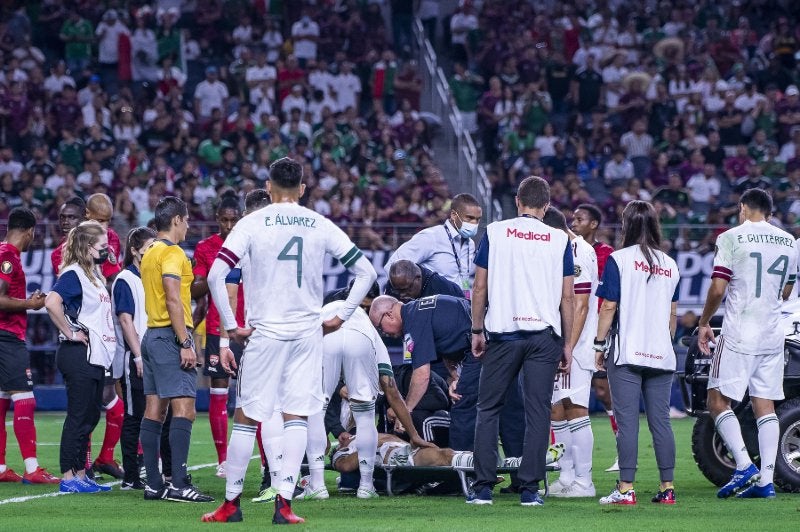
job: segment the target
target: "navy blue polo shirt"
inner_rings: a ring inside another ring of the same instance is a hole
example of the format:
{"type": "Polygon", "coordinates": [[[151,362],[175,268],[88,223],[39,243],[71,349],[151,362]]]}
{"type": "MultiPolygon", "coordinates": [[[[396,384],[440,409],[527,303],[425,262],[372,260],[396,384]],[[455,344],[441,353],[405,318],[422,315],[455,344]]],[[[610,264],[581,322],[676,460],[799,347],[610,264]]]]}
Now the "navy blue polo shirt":
{"type": "Polygon", "coordinates": [[[470,302],[466,299],[443,295],[436,295],[409,302],[403,305],[401,309],[405,349],[404,357],[410,356],[410,360],[404,360],[405,363],[411,363],[414,369],[443,358],[461,358],[471,347],[471,323],[470,302]]]}

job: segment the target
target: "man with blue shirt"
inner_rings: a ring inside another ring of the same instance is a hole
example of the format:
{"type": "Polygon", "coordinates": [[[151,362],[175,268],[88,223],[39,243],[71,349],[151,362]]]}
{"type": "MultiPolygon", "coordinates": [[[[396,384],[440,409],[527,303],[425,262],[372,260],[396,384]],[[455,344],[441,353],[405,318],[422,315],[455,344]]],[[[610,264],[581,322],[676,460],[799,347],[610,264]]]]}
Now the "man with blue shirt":
{"type": "Polygon", "coordinates": [[[538,492],[539,482],[545,478],[545,458],[549,440],[551,397],[556,371],[568,372],[572,361],[573,293],[574,264],[569,239],[565,232],[545,225],[542,220],[550,202],[549,186],[543,178],[532,176],[523,180],[519,187],[516,200],[519,217],[490,224],[476,252],[475,265],[475,280],[472,297],[472,353],[483,362],[480,377],[474,453],[477,479],[467,500],[471,504],[492,504],[492,488],[496,482],[497,446],[500,416],[509,386],[516,382],[523,368],[522,390],[525,404],[525,433],[523,453],[518,475],[522,506],[543,506],[543,501],[538,492]]]}
{"type": "Polygon", "coordinates": [[[392,264],[389,270],[389,281],[386,286],[386,294],[395,297],[404,303],[414,299],[435,295],[448,295],[460,298],[464,297],[463,290],[455,283],[437,273],[406,259],[402,259],[392,264]]]}

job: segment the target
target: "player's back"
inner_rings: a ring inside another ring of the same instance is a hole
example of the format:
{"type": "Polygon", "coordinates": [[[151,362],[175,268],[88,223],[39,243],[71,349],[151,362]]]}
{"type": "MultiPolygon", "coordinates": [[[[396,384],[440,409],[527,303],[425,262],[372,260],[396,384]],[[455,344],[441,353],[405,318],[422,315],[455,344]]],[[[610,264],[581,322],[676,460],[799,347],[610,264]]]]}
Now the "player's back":
{"type": "Polygon", "coordinates": [[[783,339],[779,323],[782,288],[794,279],[797,268],[797,249],[794,238],[784,231],[765,221],[759,222],[746,222],[727,231],[718,237],[713,276],[729,280],[722,332],[726,347],[744,354],[771,354],[782,349],[783,339]]]}
{"type": "Polygon", "coordinates": [[[342,231],[322,215],[294,203],[274,203],[245,217],[239,222],[226,240],[223,253],[227,248],[243,260],[242,265],[249,270],[244,276],[248,302],[248,322],[273,338],[289,340],[309,336],[320,327],[323,292],[323,269],[326,252],[341,258],[348,266],[348,252],[352,247],[354,256],[360,253],[342,231]]]}

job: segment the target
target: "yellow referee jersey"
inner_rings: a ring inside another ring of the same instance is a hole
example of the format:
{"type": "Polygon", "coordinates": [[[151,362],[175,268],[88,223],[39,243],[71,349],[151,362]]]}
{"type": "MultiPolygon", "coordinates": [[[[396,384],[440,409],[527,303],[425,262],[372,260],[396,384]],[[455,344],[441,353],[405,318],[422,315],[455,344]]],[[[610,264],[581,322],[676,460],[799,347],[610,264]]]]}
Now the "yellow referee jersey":
{"type": "Polygon", "coordinates": [[[145,294],[145,306],[148,318],[147,326],[152,328],[159,327],[172,326],[166,306],[166,296],[162,281],[165,276],[180,280],[180,294],[184,312],[184,319],[187,327],[192,327],[191,300],[190,286],[194,278],[190,261],[181,247],[163,239],[157,239],[145,253],[143,257],[140,270],[145,294]]]}

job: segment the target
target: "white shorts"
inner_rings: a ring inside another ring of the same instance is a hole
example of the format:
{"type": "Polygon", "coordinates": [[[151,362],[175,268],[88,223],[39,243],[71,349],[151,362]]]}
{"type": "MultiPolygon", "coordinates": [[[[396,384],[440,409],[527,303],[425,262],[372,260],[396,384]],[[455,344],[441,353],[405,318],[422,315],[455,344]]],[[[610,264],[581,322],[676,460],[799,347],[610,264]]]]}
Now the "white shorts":
{"type": "Polygon", "coordinates": [[[117,349],[115,353],[113,358],[110,372],[113,379],[119,379],[123,376],[125,367],[125,363],[127,359],[127,350],[117,349]]]}
{"type": "Polygon", "coordinates": [[[251,419],[263,422],[270,418],[277,409],[287,414],[307,416],[319,413],[324,405],[322,389],[322,329],[308,337],[289,341],[284,341],[271,338],[257,331],[252,334],[240,362],[237,386],[237,407],[242,408],[245,415],[251,419]]]}
{"type": "Polygon", "coordinates": [[[324,398],[327,403],[335,391],[343,372],[349,398],[358,401],[374,401],[377,397],[380,389],[379,384],[378,362],[376,356],[376,351],[371,340],[366,336],[355,330],[344,327],[323,337],[323,390],[324,398]]]}
{"type": "Polygon", "coordinates": [[[784,366],[784,352],[767,355],[744,355],[726,348],[724,337],[719,336],[710,369],[708,389],[717,388],[725,397],[739,402],[749,390],[750,396],[774,400],[784,400],[783,384],[784,366]]]}
{"type": "Polygon", "coordinates": [[[574,405],[588,408],[590,395],[592,377],[594,372],[590,370],[585,370],[573,360],[569,374],[558,373],[555,378],[552,401],[553,405],[564,399],[569,399],[574,405]]]}
{"type": "Polygon", "coordinates": [[[378,450],[378,454],[377,458],[385,465],[389,465],[399,467],[414,466],[414,456],[415,452],[409,443],[403,442],[389,441],[381,445],[378,450]]]}

